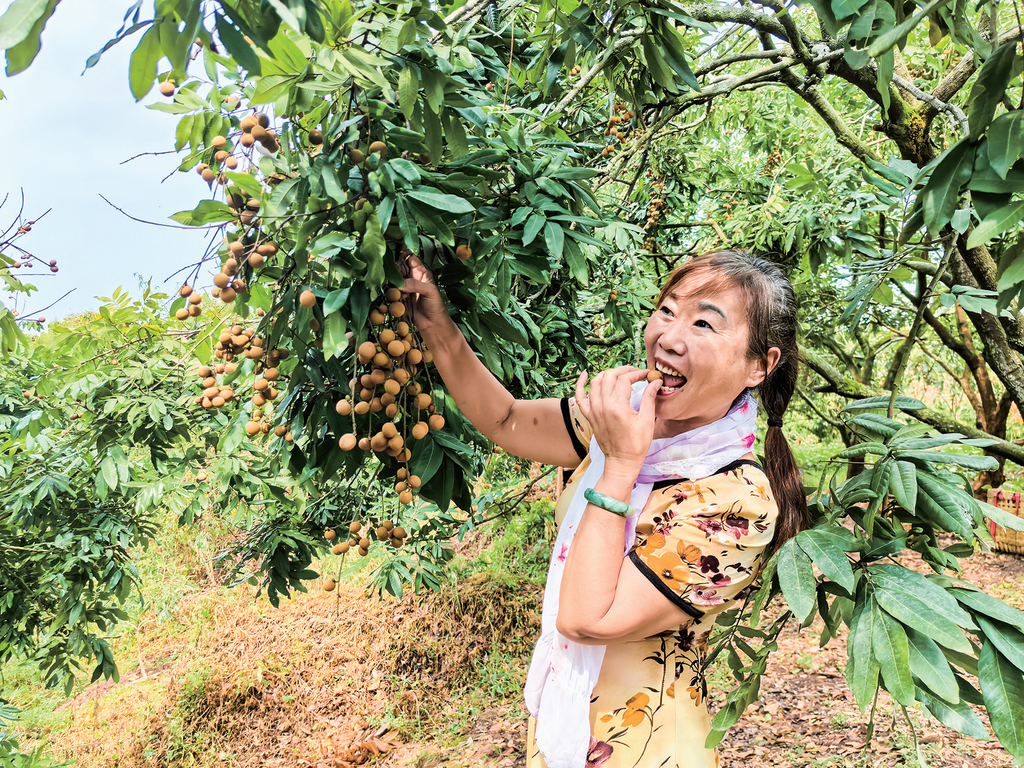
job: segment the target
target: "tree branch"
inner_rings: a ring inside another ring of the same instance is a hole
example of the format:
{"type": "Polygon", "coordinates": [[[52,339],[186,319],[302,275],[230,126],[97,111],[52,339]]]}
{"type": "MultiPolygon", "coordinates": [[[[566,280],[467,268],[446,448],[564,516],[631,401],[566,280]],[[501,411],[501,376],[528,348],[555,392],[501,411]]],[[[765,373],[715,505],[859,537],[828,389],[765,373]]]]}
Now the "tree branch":
{"type": "MultiPolygon", "coordinates": [[[[903,411],[908,415],[945,433],[959,433],[972,438],[982,438],[996,441],[986,451],[1024,466],[1024,447],[998,438],[977,428],[960,423],[950,416],[925,406],[924,409],[903,411]]],[[[861,384],[843,375],[820,356],[806,348],[801,348],[800,353],[801,361],[813,370],[829,384],[829,390],[849,399],[889,396],[890,392],[861,384]]]]}

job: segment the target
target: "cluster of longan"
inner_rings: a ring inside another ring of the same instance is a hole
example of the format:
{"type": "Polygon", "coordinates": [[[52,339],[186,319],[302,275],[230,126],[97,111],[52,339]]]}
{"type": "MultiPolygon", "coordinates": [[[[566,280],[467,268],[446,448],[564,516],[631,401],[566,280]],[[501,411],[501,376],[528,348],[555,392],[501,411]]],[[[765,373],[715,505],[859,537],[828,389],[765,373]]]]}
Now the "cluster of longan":
{"type": "Polygon", "coordinates": [[[604,134],[608,139],[608,144],[602,151],[602,156],[606,157],[613,153],[616,143],[628,141],[628,133],[631,127],[631,123],[634,113],[628,109],[625,103],[619,102],[614,105],[614,110],[618,112],[609,118],[604,134]]]}
{"type": "Polygon", "coordinates": [[[276,153],[280,147],[275,131],[271,129],[268,115],[261,113],[257,113],[241,119],[239,126],[242,132],[240,143],[245,147],[251,147],[258,141],[269,153],[276,153]]]}
{"type": "MultiPolygon", "coordinates": [[[[445,420],[437,411],[431,397],[416,379],[421,365],[432,360],[429,350],[422,349],[409,324],[401,319],[407,311],[399,289],[391,287],[384,294],[384,302],[370,312],[371,339],[362,343],[356,350],[358,367],[349,383],[353,398],[345,397],[336,403],[338,415],[352,416],[353,431],[339,438],[339,448],[348,451],[355,449],[385,453],[404,465],[411,457],[410,444],[412,440],[424,439],[429,431],[443,429],[445,420]],[[359,436],[355,417],[381,413],[382,417],[365,419],[365,436],[359,436]]],[[[404,467],[398,470],[398,482],[395,488],[401,503],[411,503],[412,491],[419,487],[421,481],[404,467]]]]}
{"type": "Polygon", "coordinates": [[[647,210],[647,217],[644,227],[646,235],[644,245],[649,250],[653,249],[656,244],[654,232],[663,214],[668,211],[668,205],[665,196],[666,184],[663,176],[653,182],[651,198],[647,210]]]}
{"type": "Polygon", "coordinates": [[[231,387],[219,385],[216,376],[231,373],[237,368],[232,362],[213,366],[200,366],[196,372],[201,380],[202,392],[195,400],[196,405],[200,405],[205,409],[220,408],[235,399],[235,393],[231,387]]]}
{"type": "Polygon", "coordinates": [[[770,154],[761,170],[761,175],[765,176],[773,174],[775,170],[782,162],[783,158],[781,153],[778,149],[774,149],[770,154]]]}
{"type": "MultiPolygon", "coordinates": [[[[344,556],[354,547],[361,558],[368,556],[371,543],[371,523],[367,523],[365,529],[362,521],[357,520],[350,523],[348,527],[349,539],[334,544],[332,548],[332,554],[344,556]]],[[[397,526],[393,520],[384,520],[380,525],[372,528],[372,535],[379,541],[390,544],[394,548],[399,548],[407,541],[408,534],[403,527],[397,526]]],[[[335,529],[327,529],[323,536],[329,541],[335,541],[339,538],[335,529]]],[[[326,579],[322,588],[328,592],[333,591],[337,585],[333,579],[326,579]]]]}
{"type": "Polygon", "coordinates": [[[207,183],[211,184],[215,181],[221,185],[227,185],[228,179],[223,171],[236,169],[239,161],[231,154],[227,138],[222,135],[217,135],[211,141],[211,145],[215,150],[212,160],[216,167],[206,163],[201,163],[196,167],[196,171],[207,183]]]}

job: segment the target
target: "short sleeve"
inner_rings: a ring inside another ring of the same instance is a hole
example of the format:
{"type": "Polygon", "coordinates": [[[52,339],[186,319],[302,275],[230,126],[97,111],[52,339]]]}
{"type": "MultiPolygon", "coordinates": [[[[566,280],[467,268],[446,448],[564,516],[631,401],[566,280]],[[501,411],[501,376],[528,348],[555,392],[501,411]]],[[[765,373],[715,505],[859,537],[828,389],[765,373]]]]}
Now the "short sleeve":
{"type": "Polygon", "coordinates": [[[581,414],[574,398],[561,398],[561,410],[568,434],[572,440],[573,446],[581,460],[589,454],[589,446],[593,432],[589,423],[581,414]]]}
{"type": "Polygon", "coordinates": [[[640,519],[638,542],[630,554],[631,561],[660,592],[698,621],[726,609],[756,579],[764,552],[774,535],[777,506],[772,498],[768,480],[760,470],[745,465],[698,481],[683,481],[653,494],[640,519]]]}

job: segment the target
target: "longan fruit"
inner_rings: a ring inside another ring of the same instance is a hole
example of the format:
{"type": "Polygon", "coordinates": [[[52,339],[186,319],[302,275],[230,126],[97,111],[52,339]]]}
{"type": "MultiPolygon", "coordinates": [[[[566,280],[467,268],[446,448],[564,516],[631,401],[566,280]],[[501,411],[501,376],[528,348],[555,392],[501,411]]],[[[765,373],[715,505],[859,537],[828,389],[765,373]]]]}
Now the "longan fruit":
{"type": "Polygon", "coordinates": [[[360,549],[368,549],[372,541],[365,537],[361,537],[358,543],[360,549]]]}
{"type": "Polygon", "coordinates": [[[413,348],[406,353],[407,362],[413,365],[417,365],[423,360],[423,356],[422,352],[418,349],[413,348]]]}
{"type": "Polygon", "coordinates": [[[226,146],[227,140],[225,136],[221,135],[215,135],[211,141],[211,146],[216,149],[221,150],[226,146]]]}
{"type": "Polygon", "coordinates": [[[421,393],[416,396],[416,407],[421,410],[428,408],[432,404],[432,399],[430,395],[425,393],[421,393]]]}
{"type": "Polygon", "coordinates": [[[202,298],[201,294],[197,293],[192,293],[188,298],[188,303],[193,305],[197,305],[202,302],[202,298]]]}
{"type": "Polygon", "coordinates": [[[375,309],[369,313],[369,319],[372,325],[377,326],[383,325],[386,321],[386,317],[384,313],[379,310],[375,309]]]}
{"type": "Polygon", "coordinates": [[[384,407],[381,402],[379,397],[374,397],[370,402],[370,411],[374,413],[381,411],[384,407]]]}
{"type": "Polygon", "coordinates": [[[406,490],[399,494],[398,499],[401,504],[407,505],[411,503],[413,499],[413,495],[411,491],[406,490]]]}
{"type": "Polygon", "coordinates": [[[184,284],[179,291],[180,296],[188,298],[193,292],[192,287],[187,284],[184,284]]]}
{"type": "Polygon", "coordinates": [[[243,133],[240,139],[240,143],[245,147],[250,147],[254,144],[256,140],[251,133],[243,133]]]}
{"type": "Polygon", "coordinates": [[[354,534],[359,532],[362,527],[362,522],[357,520],[350,523],[349,528],[349,532],[354,534]]]}
{"type": "Polygon", "coordinates": [[[364,388],[359,391],[359,396],[362,401],[369,402],[373,400],[374,395],[372,389],[368,388],[364,388]]]}
{"type": "Polygon", "coordinates": [[[393,302],[402,300],[402,292],[396,287],[391,287],[386,292],[386,298],[388,302],[393,302]]]}
{"type": "Polygon", "coordinates": [[[253,139],[261,142],[269,138],[269,134],[265,127],[258,124],[253,126],[249,134],[253,139]]]}
{"type": "Polygon", "coordinates": [[[258,434],[260,430],[260,426],[259,422],[255,421],[250,421],[246,423],[245,430],[248,436],[253,436],[258,434]]]}
{"type": "MultiPolygon", "coordinates": [[[[395,418],[399,412],[399,408],[397,404],[393,402],[389,404],[385,404],[385,413],[388,418],[391,419],[395,418]]],[[[383,397],[382,400],[383,403],[383,397]]]]}
{"type": "Polygon", "coordinates": [[[162,95],[166,97],[170,97],[174,95],[175,91],[175,86],[172,80],[166,80],[161,82],[159,86],[159,90],[162,95]]]}
{"type": "Polygon", "coordinates": [[[333,529],[329,529],[325,531],[324,536],[326,540],[331,541],[335,539],[338,534],[333,529]]]}
{"type": "Polygon", "coordinates": [[[358,440],[355,434],[349,433],[342,436],[339,440],[339,447],[345,451],[352,451],[357,445],[358,440]]]}
{"type": "Polygon", "coordinates": [[[280,425],[274,429],[275,436],[280,437],[284,436],[288,430],[286,425],[280,425]]]}
{"type": "Polygon", "coordinates": [[[421,385],[417,382],[413,381],[407,386],[406,390],[409,395],[412,396],[418,395],[422,390],[421,385]]]}
{"type": "Polygon", "coordinates": [[[265,258],[262,254],[254,253],[250,255],[248,260],[250,265],[255,269],[261,269],[265,264],[265,258]]]}
{"type": "Polygon", "coordinates": [[[257,391],[252,397],[252,402],[255,407],[261,407],[265,405],[267,401],[267,399],[264,395],[257,391]]]}
{"type": "Polygon", "coordinates": [[[405,529],[399,526],[392,529],[392,536],[397,539],[404,539],[407,535],[405,529]]]}
{"type": "Polygon", "coordinates": [[[465,245],[461,245],[456,248],[456,255],[459,259],[464,261],[469,259],[472,255],[472,251],[469,246],[465,245]]]}
{"type": "Polygon", "coordinates": [[[651,382],[663,379],[663,375],[660,371],[656,370],[650,370],[647,372],[646,381],[651,382]]]}
{"type": "Polygon", "coordinates": [[[390,317],[395,318],[404,316],[406,312],[406,307],[404,303],[400,301],[396,301],[388,304],[388,313],[390,317]]]}
{"type": "Polygon", "coordinates": [[[410,331],[409,324],[404,321],[400,321],[396,326],[396,330],[399,336],[405,337],[409,335],[410,331]]]}
{"type": "Polygon", "coordinates": [[[415,489],[420,487],[422,483],[421,478],[416,475],[411,475],[408,482],[409,486],[415,489]]]}
{"type": "Polygon", "coordinates": [[[370,445],[371,449],[377,452],[384,451],[388,446],[388,438],[382,433],[376,433],[370,440],[370,445]]]}
{"type": "Polygon", "coordinates": [[[366,401],[355,404],[354,408],[354,412],[358,415],[364,415],[369,412],[370,408],[370,404],[366,401]]]}
{"type": "Polygon", "coordinates": [[[401,451],[404,447],[405,442],[404,438],[400,435],[396,435],[388,440],[388,447],[392,450],[397,451],[401,451]]]}
{"type": "Polygon", "coordinates": [[[332,547],[332,553],[336,555],[341,555],[348,551],[350,545],[346,542],[340,542],[332,547]]]}
{"type": "Polygon", "coordinates": [[[364,363],[370,361],[377,352],[376,345],[369,341],[367,341],[360,345],[357,351],[360,358],[364,363]]]}
{"type": "Polygon", "coordinates": [[[367,451],[371,449],[370,444],[370,438],[364,437],[359,440],[358,448],[363,451],[367,451]]]}
{"type": "Polygon", "coordinates": [[[223,407],[226,401],[223,397],[219,395],[219,394],[211,398],[211,403],[213,407],[218,408],[223,407]]]}
{"type": "Polygon", "coordinates": [[[310,290],[307,289],[300,294],[299,301],[300,305],[308,309],[316,305],[317,301],[315,294],[310,290]]]}
{"type": "Polygon", "coordinates": [[[420,440],[424,438],[429,431],[429,425],[425,422],[420,421],[413,426],[411,432],[413,438],[420,440]]]}
{"type": "Polygon", "coordinates": [[[368,556],[368,548],[359,547],[357,551],[358,551],[359,556],[364,557],[368,556]]]}
{"type": "Polygon", "coordinates": [[[183,307],[176,310],[175,315],[175,319],[182,321],[189,317],[189,310],[183,307]]]}
{"type": "MultiPolygon", "coordinates": [[[[280,375],[279,371],[276,367],[272,367],[265,370],[262,376],[269,381],[273,382],[278,380],[280,375]]],[[[255,344],[255,339],[253,343],[255,344]]]]}
{"type": "Polygon", "coordinates": [[[387,147],[385,143],[380,141],[375,141],[370,144],[368,150],[371,154],[375,153],[379,153],[383,157],[387,157],[387,147]]]}
{"type": "Polygon", "coordinates": [[[353,149],[349,154],[349,158],[352,163],[356,165],[360,164],[364,161],[365,157],[364,153],[358,149],[353,149]]]}
{"type": "Polygon", "coordinates": [[[196,375],[204,379],[209,377],[213,375],[214,371],[211,367],[207,366],[199,366],[196,371],[196,375]]]}
{"type": "Polygon", "coordinates": [[[438,431],[444,428],[445,422],[444,418],[438,414],[434,414],[429,417],[428,423],[431,430],[438,431]]]}
{"type": "Polygon", "coordinates": [[[391,359],[389,355],[383,351],[375,354],[372,360],[374,365],[382,369],[391,367],[391,359]]]}
{"type": "Polygon", "coordinates": [[[368,374],[370,386],[377,386],[385,383],[388,379],[387,373],[383,370],[378,368],[372,371],[368,374]]]}
{"type": "Polygon", "coordinates": [[[211,183],[216,180],[217,175],[216,172],[209,168],[205,168],[201,173],[202,179],[208,183],[211,183]]]}
{"type": "Polygon", "coordinates": [[[237,168],[238,162],[236,158],[232,156],[228,156],[225,161],[225,164],[228,169],[233,170],[237,168]]]}
{"type": "Polygon", "coordinates": [[[378,336],[378,340],[381,345],[388,345],[397,338],[395,332],[390,329],[384,329],[378,336]]]}
{"type": "Polygon", "coordinates": [[[253,385],[254,389],[260,392],[263,392],[269,388],[270,384],[266,379],[261,377],[256,380],[253,385]]]}
{"type": "Polygon", "coordinates": [[[336,407],[336,412],[342,416],[346,416],[350,414],[353,408],[352,403],[346,399],[342,399],[337,402],[336,407]]]}
{"type": "Polygon", "coordinates": [[[267,115],[263,113],[255,113],[254,116],[256,120],[258,125],[264,128],[268,128],[270,123],[267,115]]]}
{"type": "Polygon", "coordinates": [[[229,285],[231,281],[231,277],[229,275],[222,272],[214,276],[213,281],[215,286],[221,289],[225,289],[229,285]]]}
{"type": "Polygon", "coordinates": [[[399,368],[393,371],[392,377],[399,385],[399,387],[404,386],[408,382],[410,377],[408,371],[402,368],[399,368]]]}
{"type": "Polygon", "coordinates": [[[405,348],[403,342],[396,340],[392,340],[387,346],[388,353],[393,357],[399,357],[405,353],[405,348]]]}
{"type": "Polygon", "coordinates": [[[323,137],[321,132],[317,129],[311,129],[308,134],[308,138],[311,144],[317,145],[321,145],[323,142],[323,137]]]}
{"type": "Polygon", "coordinates": [[[329,579],[323,583],[323,588],[325,592],[331,592],[335,590],[336,586],[336,581],[329,579]]]}

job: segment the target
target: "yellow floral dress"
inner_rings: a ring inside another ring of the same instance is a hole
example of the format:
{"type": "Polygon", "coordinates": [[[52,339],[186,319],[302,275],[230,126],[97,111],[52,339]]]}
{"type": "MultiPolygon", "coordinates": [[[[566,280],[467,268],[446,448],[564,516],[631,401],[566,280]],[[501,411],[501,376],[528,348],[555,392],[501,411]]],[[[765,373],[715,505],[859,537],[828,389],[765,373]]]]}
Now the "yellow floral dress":
{"type": "MultiPolygon", "coordinates": [[[[628,557],[661,593],[693,617],[691,624],[638,641],[608,645],[591,702],[591,743],[586,766],[609,768],[712,768],[718,765],[718,751],[703,748],[711,724],[706,704],[707,686],[703,671],[709,637],[717,616],[753,585],[764,548],[772,541],[777,510],[766,475],[757,463],[740,459],[709,477],[656,484],[638,520],[636,542],[628,557]]],[[[555,508],[556,522],[561,523],[580,479],[590,462],[586,455],[592,431],[571,400],[562,402],[563,417],[582,461],[569,480],[555,508]]],[[[530,719],[527,742],[527,768],[548,768],[534,741],[534,719],[530,719]]]]}

